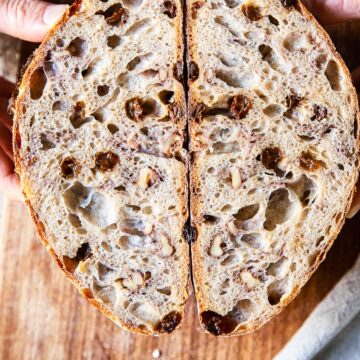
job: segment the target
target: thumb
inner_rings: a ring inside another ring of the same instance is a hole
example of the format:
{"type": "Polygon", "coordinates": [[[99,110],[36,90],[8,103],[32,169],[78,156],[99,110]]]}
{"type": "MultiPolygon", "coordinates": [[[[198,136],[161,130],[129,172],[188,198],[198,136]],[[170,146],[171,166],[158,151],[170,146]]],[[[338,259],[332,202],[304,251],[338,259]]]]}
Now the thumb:
{"type": "Polygon", "coordinates": [[[25,40],[34,42],[38,42],[42,41],[46,34],[54,23],[56,22],[67,8],[67,5],[53,5],[44,1],[36,0],[0,0],[0,32],[25,40]]]}
{"type": "Polygon", "coordinates": [[[360,19],[360,0],[303,0],[304,4],[322,23],[327,24],[333,24],[345,21],[349,21],[353,20],[360,19]]]}

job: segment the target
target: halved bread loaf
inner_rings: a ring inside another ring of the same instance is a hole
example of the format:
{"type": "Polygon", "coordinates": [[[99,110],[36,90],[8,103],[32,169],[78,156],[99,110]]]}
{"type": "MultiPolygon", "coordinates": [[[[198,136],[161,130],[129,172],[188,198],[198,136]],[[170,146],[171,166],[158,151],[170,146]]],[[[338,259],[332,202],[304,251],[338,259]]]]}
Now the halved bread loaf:
{"type": "Polygon", "coordinates": [[[256,329],[284,308],[299,291],[323,259],[342,225],[353,194],[359,167],[358,103],[348,71],[325,33],[298,0],[220,0],[198,1],[191,0],[188,4],[188,34],[189,104],[191,148],[193,152],[191,170],[191,205],[192,221],[197,230],[197,238],[192,247],[193,272],[200,319],[203,327],[214,335],[232,335],[243,334],[256,329]]]}
{"type": "Polygon", "coordinates": [[[187,155],[183,147],[186,109],[182,78],[183,51],[182,10],[180,1],[123,0],[84,0],[75,3],[37,51],[24,76],[17,99],[14,131],[16,164],[21,180],[26,200],[44,243],[61,267],[86,298],[118,324],[133,331],[148,334],[170,333],[183,320],[189,270],[188,247],[182,233],[187,217],[187,155]]]}

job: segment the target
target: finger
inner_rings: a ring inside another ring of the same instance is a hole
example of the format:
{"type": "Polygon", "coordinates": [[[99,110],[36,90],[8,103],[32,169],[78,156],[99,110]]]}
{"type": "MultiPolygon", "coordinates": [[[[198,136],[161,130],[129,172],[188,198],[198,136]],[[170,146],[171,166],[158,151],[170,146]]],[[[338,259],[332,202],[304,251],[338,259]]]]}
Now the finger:
{"type": "Polygon", "coordinates": [[[359,93],[360,89],[360,67],[359,67],[357,68],[356,69],[352,71],[351,76],[352,74],[353,83],[359,93]]]}
{"type": "Polygon", "coordinates": [[[354,198],[353,203],[351,207],[349,212],[348,213],[347,218],[350,219],[354,217],[360,210],[360,182],[359,182],[357,187],[357,191],[354,198]]]}
{"type": "Polygon", "coordinates": [[[18,175],[14,171],[14,164],[11,160],[5,153],[0,146],[0,192],[11,199],[20,201],[22,200],[22,196],[20,188],[20,183],[18,175]]]}
{"type": "Polygon", "coordinates": [[[12,131],[13,121],[11,117],[7,114],[8,102],[8,100],[0,97],[0,124],[4,125],[8,130],[12,131]]]}
{"type": "Polygon", "coordinates": [[[14,173],[14,165],[13,161],[9,158],[1,147],[0,148],[0,179],[4,178],[14,173]]]}
{"type": "Polygon", "coordinates": [[[12,134],[4,125],[0,124],[0,146],[1,148],[5,153],[12,161],[14,160],[13,156],[12,141],[12,134]]]}
{"type": "Polygon", "coordinates": [[[2,97],[11,98],[13,92],[15,88],[15,85],[2,77],[0,77],[0,96],[2,97]]]}
{"type": "Polygon", "coordinates": [[[61,16],[68,7],[65,5],[55,5],[39,0],[0,0],[0,32],[29,41],[38,42],[42,41],[48,31],[61,16]]]}
{"type": "Polygon", "coordinates": [[[5,177],[0,179],[0,193],[1,193],[8,198],[12,200],[19,201],[23,201],[23,197],[21,191],[19,178],[18,178],[17,174],[13,173],[5,177]]]}
{"type": "Polygon", "coordinates": [[[326,24],[331,24],[359,19],[360,19],[360,1],[356,0],[304,0],[304,5],[322,22],[326,24]]]}

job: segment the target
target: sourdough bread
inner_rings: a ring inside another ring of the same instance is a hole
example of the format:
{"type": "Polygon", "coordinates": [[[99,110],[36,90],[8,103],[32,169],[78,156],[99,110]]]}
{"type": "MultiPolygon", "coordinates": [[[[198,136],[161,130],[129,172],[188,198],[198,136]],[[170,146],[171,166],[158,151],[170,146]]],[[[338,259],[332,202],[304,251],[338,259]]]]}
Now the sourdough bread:
{"type": "Polygon", "coordinates": [[[186,106],[181,74],[183,60],[182,9],[179,1],[156,2],[149,0],[102,1],[98,0],[83,0],[74,4],[36,52],[23,78],[17,99],[14,134],[15,142],[16,167],[21,179],[25,198],[43,241],[60,266],[85,297],[118,324],[133,331],[146,334],[159,334],[172,332],[183,320],[189,271],[188,246],[182,234],[187,217],[187,156],[183,148],[186,106]]]}
{"type": "Polygon", "coordinates": [[[358,153],[359,145],[357,98],[347,70],[327,35],[300,3],[294,0],[254,0],[250,1],[228,0],[198,1],[190,0],[188,4],[188,60],[189,82],[190,146],[192,151],[191,178],[191,208],[192,222],[197,230],[197,238],[192,247],[192,263],[200,320],[203,327],[213,335],[239,335],[255,330],[280,311],[299,291],[322,260],[340,229],[352,198],[359,167],[358,153]]]}
{"type": "Polygon", "coordinates": [[[183,319],[189,270],[188,249],[182,232],[188,216],[188,175],[190,179],[190,209],[193,228],[192,264],[200,321],[205,330],[214,335],[239,335],[255,330],[284,308],[299,291],[322,260],[340,229],[352,198],[359,167],[358,104],[348,71],[325,33],[298,0],[226,0],[188,1],[185,21],[187,36],[187,79],[183,72],[183,11],[179,1],[126,0],[83,0],[75,3],[37,51],[24,76],[16,103],[14,145],[17,170],[20,176],[26,201],[44,243],[59,265],[87,299],[118,324],[133,331],[150,335],[172,332],[183,319]],[[186,130],[189,134],[190,174],[187,167],[186,130]],[[187,100],[182,86],[186,79],[187,100]]]}

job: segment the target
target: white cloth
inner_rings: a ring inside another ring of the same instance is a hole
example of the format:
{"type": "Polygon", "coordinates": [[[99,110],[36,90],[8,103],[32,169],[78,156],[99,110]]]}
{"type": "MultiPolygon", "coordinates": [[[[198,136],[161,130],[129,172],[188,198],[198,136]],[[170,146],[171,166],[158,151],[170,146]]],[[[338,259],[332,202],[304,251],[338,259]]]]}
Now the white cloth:
{"type": "Polygon", "coordinates": [[[334,288],[316,308],[293,337],[279,353],[275,356],[274,360],[292,360],[329,359],[338,360],[343,359],[360,360],[360,288],[360,256],[353,267],[338,283],[334,288]],[[357,354],[352,352],[351,356],[342,357],[341,354],[350,351],[350,347],[358,348],[357,354]],[[348,339],[348,347],[346,347],[342,341],[349,332],[355,344],[348,339]],[[349,323],[355,318],[354,323],[349,323]],[[340,347],[335,345],[340,342],[340,347]]]}

